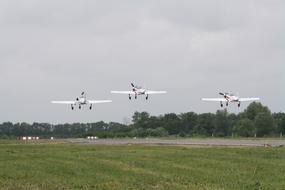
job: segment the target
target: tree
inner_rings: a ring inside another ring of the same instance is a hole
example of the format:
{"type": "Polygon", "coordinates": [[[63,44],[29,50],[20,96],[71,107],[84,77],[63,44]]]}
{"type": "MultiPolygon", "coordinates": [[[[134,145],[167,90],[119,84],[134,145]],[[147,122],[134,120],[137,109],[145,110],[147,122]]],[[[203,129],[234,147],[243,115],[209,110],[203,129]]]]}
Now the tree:
{"type": "Polygon", "coordinates": [[[6,122],[2,124],[0,132],[1,135],[7,135],[8,136],[13,135],[13,127],[14,127],[13,123],[9,122],[6,122]]]}
{"type": "Polygon", "coordinates": [[[255,132],[255,127],[254,122],[246,118],[240,120],[234,125],[233,129],[233,133],[234,133],[239,136],[246,137],[250,137],[254,136],[255,132]]]}
{"type": "Polygon", "coordinates": [[[161,127],[154,129],[156,134],[158,135],[156,136],[163,137],[168,136],[168,134],[167,130],[161,127]]]}
{"type": "Polygon", "coordinates": [[[232,132],[240,136],[253,136],[253,133],[257,133],[258,136],[273,135],[282,133],[285,134],[285,113],[276,113],[272,114],[268,108],[260,103],[252,102],[245,111],[238,114],[230,114],[225,110],[220,110],[216,112],[216,114],[209,113],[197,114],[193,112],[183,113],[179,114],[171,113],[159,116],[150,116],[150,114],[146,112],[135,112],[133,116],[133,124],[122,124],[114,122],[106,123],[102,121],[94,123],[78,123],[53,125],[46,123],[35,123],[31,124],[27,123],[14,123],[8,122],[0,124],[0,136],[7,138],[25,136],[31,136],[50,137],[50,136],[63,138],[80,137],[85,137],[88,135],[95,135],[103,138],[124,137],[128,136],[135,137],[135,136],[140,137],[152,136],[157,137],[171,135],[178,135],[183,137],[189,135],[199,135],[210,136],[213,134],[217,136],[228,136],[232,134],[232,132]]]}
{"type": "Polygon", "coordinates": [[[190,133],[196,125],[197,123],[198,115],[196,113],[192,112],[187,112],[189,113],[183,113],[179,115],[180,121],[181,119],[181,130],[186,133],[190,133]]]}
{"type": "Polygon", "coordinates": [[[213,134],[215,125],[215,114],[209,113],[204,113],[199,115],[198,116],[196,126],[194,128],[192,132],[193,132],[193,134],[203,135],[210,136],[213,134]]]}
{"type": "Polygon", "coordinates": [[[133,129],[133,130],[129,132],[129,136],[132,137],[147,137],[148,135],[147,130],[142,128],[137,128],[133,129]]]}
{"type": "Polygon", "coordinates": [[[215,127],[214,131],[215,135],[220,136],[227,136],[229,133],[229,128],[228,113],[226,109],[222,110],[219,110],[216,112],[215,127]]]}
{"type": "Polygon", "coordinates": [[[148,120],[148,127],[150,128],[154,128],[152,129],[158,128],[163,126],[163,122],[161,118],[161,117],[150,116],[148,120]]]}
{"type": "Polygon", "coordinates": [[[264,112],[265,113],[260,113],[256,116],[255,120],[255,124],[256,132],[257,136],[259,137],[272,134],[275,130],[275,127],[274,120],[271,114],[266,113],[264,112]]]}
{"type": "Polygon", "coordinates": [[[145,112],[135,112],[133,116],[133,122],[135,127],[138,128],[145,128],[145,129],[149,127],[149,117],[150,117],[149,113],[145,112]]]}
{"type": "Polygon", "coordinates": [[[237,115],[232,113],[233,114],[229,114],[227,118],[228,119],[228,123],[229,127],[228,129],[229,131],[227,132],[232,133],[233,132],[233,128],[236,123],[237,123],[238,119],[237,115]]]}
{"type": "Polygon", "coordinates": [[[273,113],[273,118],[274,118],[277,129],[277,132],[280,133],[285,134],[285,113],[275,113],[274,115],[273,113]]]}
{"type": "Polygon", "coordinates": [[[164,127],[168,132],[170,135],[177,134],[181,131],[181,121],[179,117],[176,114],[172,113],[168,113],[170,114],[165,114],[164,116],[163,123],[164,127]]]}
{"type": "Polygon", "coordinates": [[[245,111],[247,118],[253,121],[255,126],[257,136],[261,136],[273,134],[275,131],[275,125],[273,117],[268,107],[262,105],[261,103],[254,102],[252,103],[251,103],[245,111]]]}
{"type": "Polygon", "coordinates": [[[165,129],[160,127],[161,128],[158,128],[154,129],[150,128],[146,130],[147,134],[147,136],[156,137],[163,137],[168,135],[168,133],[165,129]]]}
{"type": "Polygon", "coordinates": [[[278,127],[279,132],[282,132],[280,133],[285,134],[285,115],[281,120],[280,125],[278,127]]]}
{"type": "Polygon", "coordinates": [[[271,114],[270,109],[269,111],[268,107],[264,106],[259,102],[254,102],[250,104],[244,112],[245,112],[247,118],[251,120],[254,120],[259,113],[264,113],[271,114]]]}

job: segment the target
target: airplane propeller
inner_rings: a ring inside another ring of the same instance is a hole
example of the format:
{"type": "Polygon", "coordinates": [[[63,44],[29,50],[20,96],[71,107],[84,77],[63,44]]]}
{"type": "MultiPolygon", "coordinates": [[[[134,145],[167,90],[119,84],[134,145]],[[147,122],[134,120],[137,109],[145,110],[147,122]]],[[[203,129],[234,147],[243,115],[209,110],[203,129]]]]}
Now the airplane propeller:
{"type": "Polygon", "coordinates": [[[132,83],[131,84],[131,85],[133,89],[134,92],[136,87],[133,83],[132,83]]]}

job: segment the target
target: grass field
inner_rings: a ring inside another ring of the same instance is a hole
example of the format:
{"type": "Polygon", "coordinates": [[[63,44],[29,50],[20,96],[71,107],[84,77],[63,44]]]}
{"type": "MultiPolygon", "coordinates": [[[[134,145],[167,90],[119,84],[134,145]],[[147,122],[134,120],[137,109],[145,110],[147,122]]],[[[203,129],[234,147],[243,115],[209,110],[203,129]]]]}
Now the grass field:
{"type": "Polygon", "coordinates": [[[149,145],[93,145],[73,144],[62,142],[55,142],[51,143],[43,141],[38,142],[0,141],[0,189],[114,189],[118,190],[133,189],[181,189],[218,190],[227,189],[231,190],[240,189],[266,189],[270,190],[285,189],[285,147],[276,148],[252,147],[225,147],[191,146],[149,145]]]}

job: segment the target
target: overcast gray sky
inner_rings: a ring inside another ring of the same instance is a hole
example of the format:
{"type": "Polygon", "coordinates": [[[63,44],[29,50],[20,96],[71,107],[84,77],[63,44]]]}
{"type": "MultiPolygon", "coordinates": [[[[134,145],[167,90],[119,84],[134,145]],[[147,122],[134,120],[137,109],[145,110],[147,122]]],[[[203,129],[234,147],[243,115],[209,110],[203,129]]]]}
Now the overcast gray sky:
{"type": "MultiPolygon", "coordinates": [[[[285,76],[285,0],[194,0],[180,0],[176,1],[160,0],[139,1],[127,0],[76,1],[72,0],[7,0],[0,2],[0,91],[1,95],[0,122],[8,121],[17,122],[50,122],[57,123],[66,122],[125,121],[136,111],[147,111],[154,115],[172,112],[178,113],[192,111],[199,112],[215,112],[219,107],[218,103],[206,103],[199,100],[203,97],[218,97],[218,91],[239,92],[239,96],[248,97],[258,96],[274,112],[285,111],[285,90],[284,86],[285,76]],[[86,91],[89,99],[113,99],[113,103],[94,106],[95,110],[81,110],[71,111],[69,106],[49,104],[51,100],[74,100],[82,91],[86,91]],[[130,90],[130,81],[152,90],[167,90],[169,94],[152,96],[148,102],[142,97],[135,101],[129,101],[127,96],[110,94],[110,90],[130,90]]],[[[235,104],[230,106],[229,111],[237,113],[249,105],[245,102],[239,110],[235,104]]]]}

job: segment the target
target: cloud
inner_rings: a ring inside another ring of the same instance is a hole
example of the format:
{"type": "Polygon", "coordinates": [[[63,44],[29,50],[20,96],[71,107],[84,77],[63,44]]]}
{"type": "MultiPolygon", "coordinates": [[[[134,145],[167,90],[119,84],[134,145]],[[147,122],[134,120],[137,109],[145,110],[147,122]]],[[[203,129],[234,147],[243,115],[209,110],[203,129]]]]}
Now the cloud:
{"type": "MultiPolygon", "coordinates": [[[[42,1],[33,0],[15,1],[0,2],[0,22],[1,28],[0,43],[0,82],[2,94],[5,99],[1,110],[2,120],[23,121],[41,121],[60,122],[110,120],[120,121],[124,118],[130,117],[135,110],[149,111],[153,114],[193,111],[204,112],[215,111],[219,105],[200,102],[202,96],[217,96],[218,90],[239,92],[241,96],[261,96],[264,104],[268,105],[273,111],[283,111],[284,81],[285,16],[284,11],[285,3],[281,1],[268,2],[264,0],[232,1],[221,0],[215,1],[204,0],[200,1],[142,1],[42,1]],[[69,112],[69,107],[56,107],[48,102],[53,99],[73,99],[83,90],[87,91],[90,98],[115,99],[112,105],[101,105],[93,112],[69,112]],[[154,96],[147,102],[140,100],[136,102],[128,102],[127,97],[108,94],[110,90],[128,90],[130,81],[155,90],[168,90],[169,94],[162,96],[154,96]]],[[[230,111],[238,112],[235,106],[231,106],[230,111]]]]}

